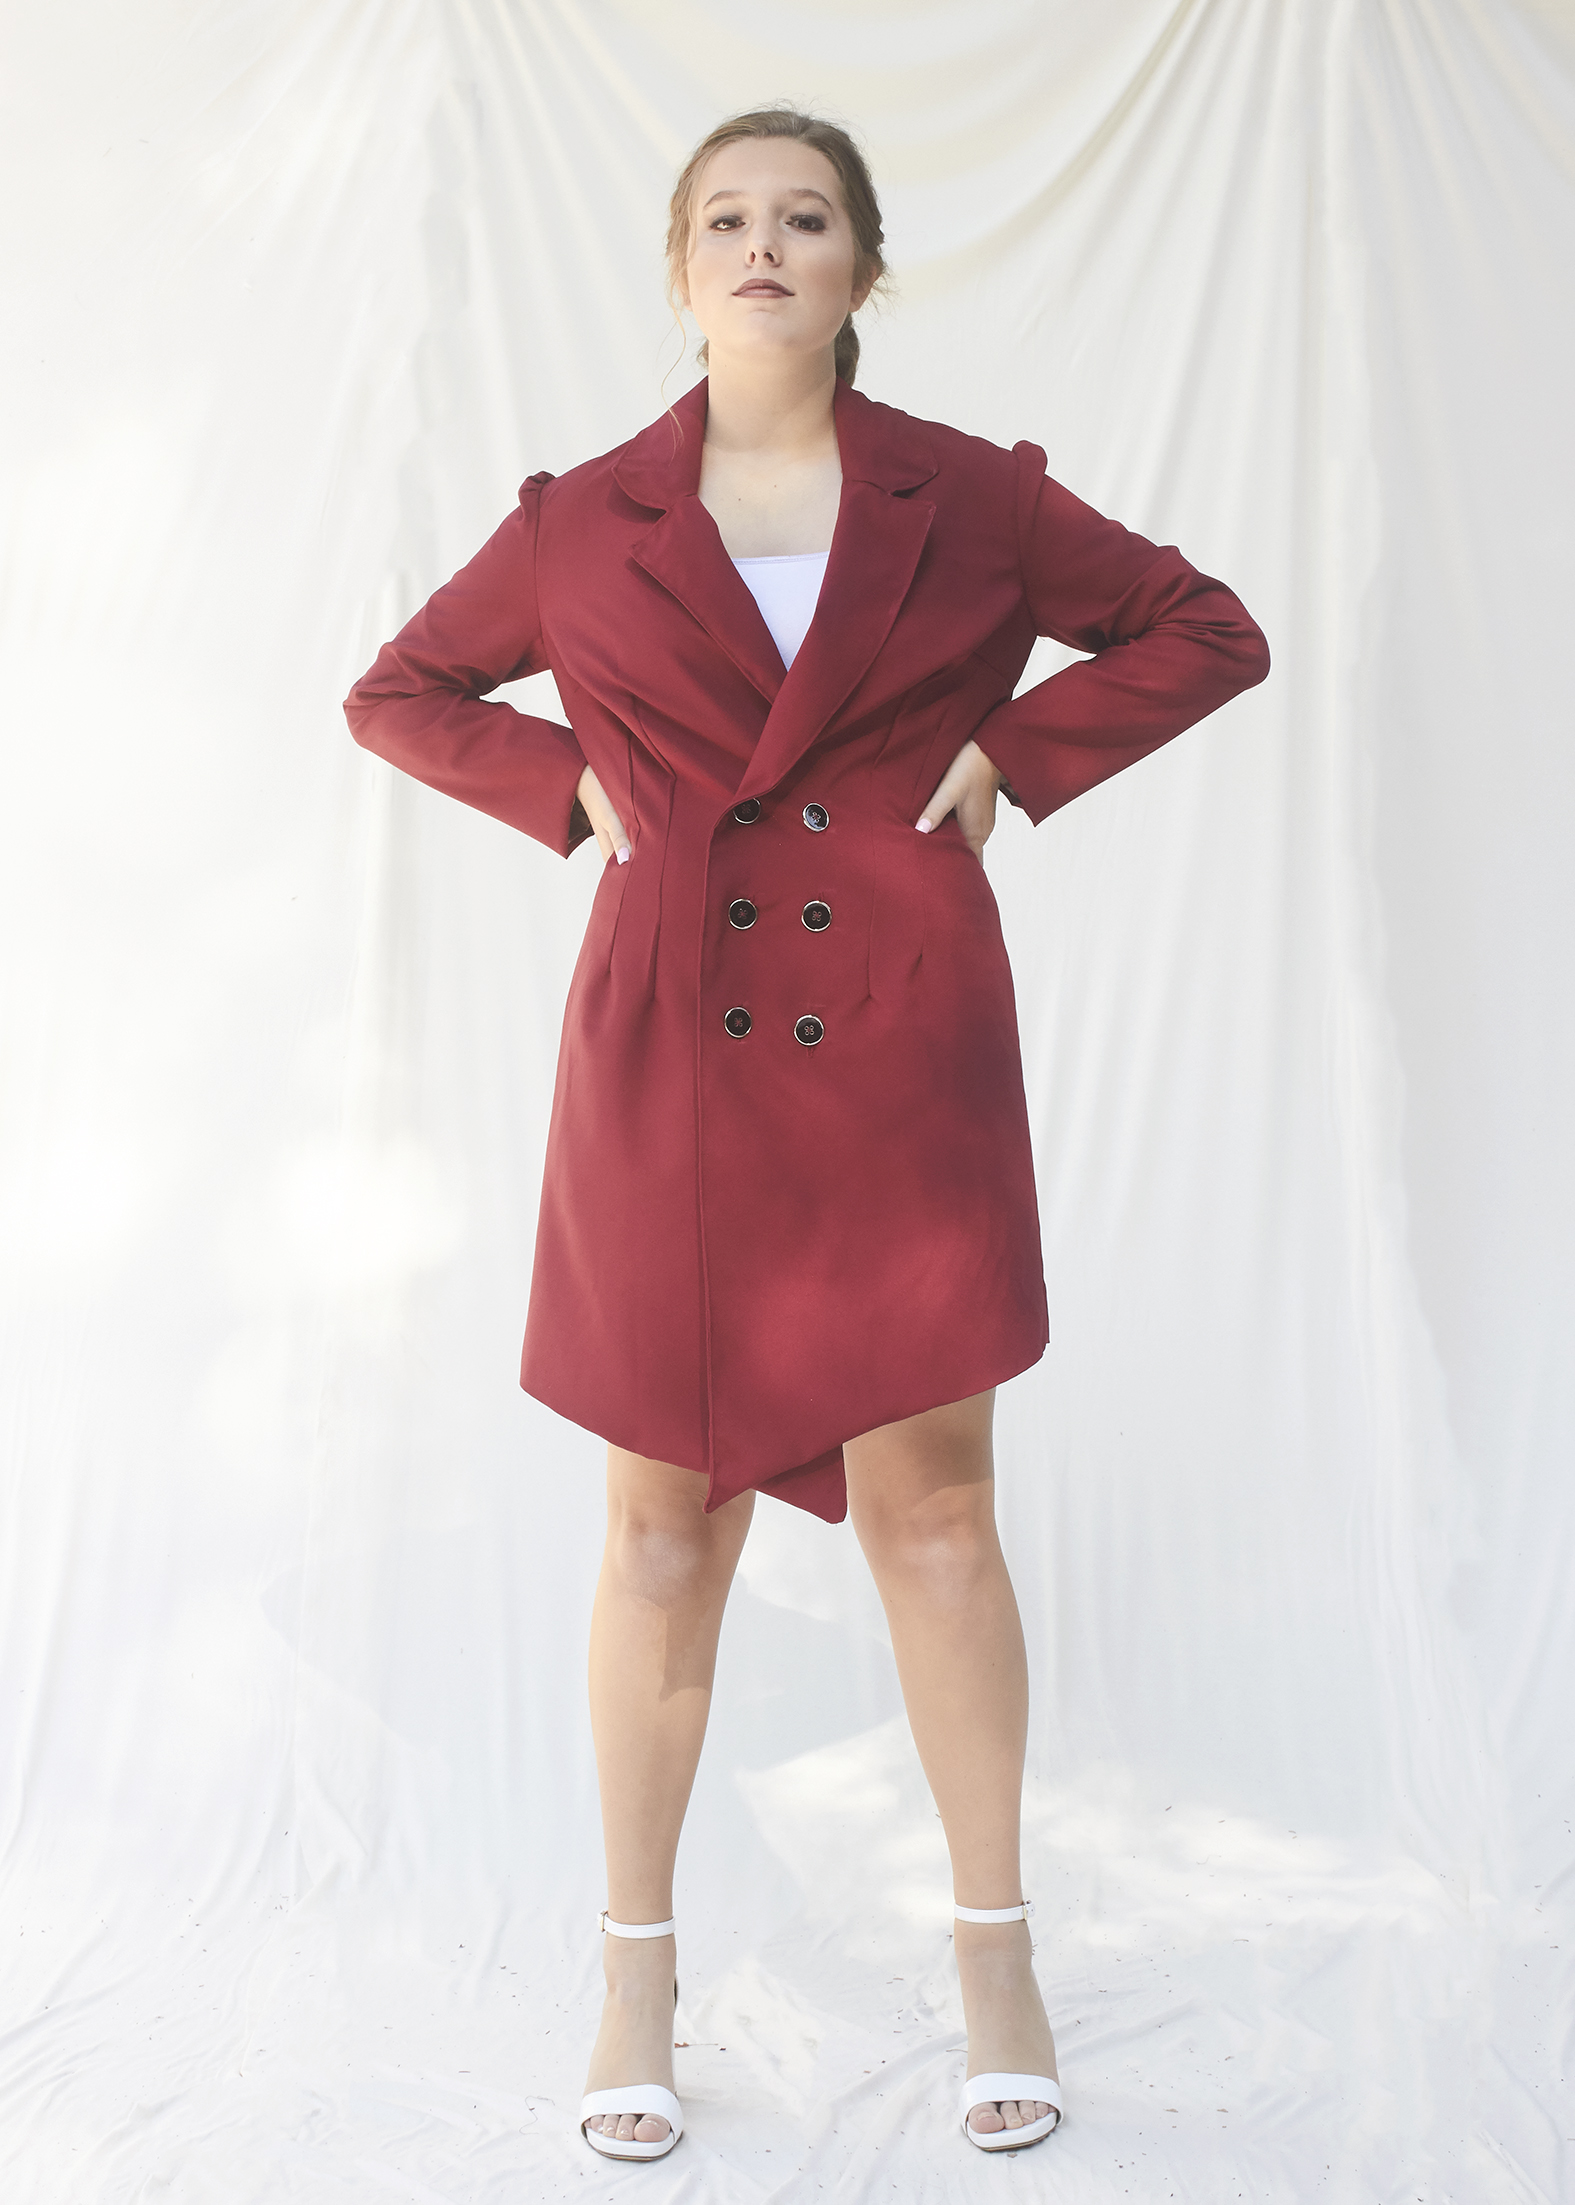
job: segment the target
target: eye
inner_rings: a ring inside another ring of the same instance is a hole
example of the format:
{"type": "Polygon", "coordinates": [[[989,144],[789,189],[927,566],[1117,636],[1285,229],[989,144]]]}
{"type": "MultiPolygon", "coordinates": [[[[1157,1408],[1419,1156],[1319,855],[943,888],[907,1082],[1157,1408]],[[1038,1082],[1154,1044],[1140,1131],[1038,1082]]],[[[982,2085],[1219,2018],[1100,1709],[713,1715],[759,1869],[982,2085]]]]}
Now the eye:
{"type": "Polygon", "coordinates": [[[741,216],[734,214],[721,214],[713,218],[709,226],[712,230],[720,230],[729,229],[739,224],[742,220],[741,216]]]}
{"type": "Polygon", "coordinates": [[[812,232],[823,232],[826,227],[825,218],[817,214],[806,212],[789,217],[793,224],[812,232]]]}

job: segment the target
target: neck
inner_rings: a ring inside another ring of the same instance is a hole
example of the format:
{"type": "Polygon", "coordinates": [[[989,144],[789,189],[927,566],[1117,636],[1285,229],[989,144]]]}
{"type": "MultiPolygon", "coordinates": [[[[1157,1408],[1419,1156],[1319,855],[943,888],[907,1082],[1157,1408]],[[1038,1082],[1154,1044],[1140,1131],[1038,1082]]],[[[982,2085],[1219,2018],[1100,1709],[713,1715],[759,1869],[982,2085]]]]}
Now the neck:
{"type": "Polygon", "coordinates": [[[705,435],[706,446],[738,453],[812,454],[835,442],[833,411],[836,378],[833,353],[829,347],[817,354],[743,360],[713,353],[708,366],[708,405],[705,435]]]}

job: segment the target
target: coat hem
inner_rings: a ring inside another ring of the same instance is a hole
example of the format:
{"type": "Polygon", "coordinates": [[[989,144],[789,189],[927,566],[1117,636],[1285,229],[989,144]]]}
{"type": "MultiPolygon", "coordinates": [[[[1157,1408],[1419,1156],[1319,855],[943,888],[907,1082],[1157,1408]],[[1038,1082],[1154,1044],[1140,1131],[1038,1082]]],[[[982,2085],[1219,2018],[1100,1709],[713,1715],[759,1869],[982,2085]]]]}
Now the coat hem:
{"type": "Polygon", "coordinates": [[[854,1430],[800,1461],[777,1467],[758,1465],[744,1475],[682,1459],[672,1451],[653,1455],[632,1438],[596,1428],[565,1409],[521,1379],[522,1391],[581,1430],[645,1459],[667,1462],[708,1479],[703,1512],[710,1513],[745,1491],[759,1491],[834,1524],[845,1521],[847,1510],[845,1475],[841,1466],[842,1446],[863,1434],[995,1388],[1037,1366],[1049,1345],[1048,1327],[1036,1348],[1025,1360],[1021,1352],[1005,1357],[1004,1366],[972,1383],[937,1394],[925,1388],[923,1398],[900,1397],[897,1405],[875,1413],[854,1430]]]}

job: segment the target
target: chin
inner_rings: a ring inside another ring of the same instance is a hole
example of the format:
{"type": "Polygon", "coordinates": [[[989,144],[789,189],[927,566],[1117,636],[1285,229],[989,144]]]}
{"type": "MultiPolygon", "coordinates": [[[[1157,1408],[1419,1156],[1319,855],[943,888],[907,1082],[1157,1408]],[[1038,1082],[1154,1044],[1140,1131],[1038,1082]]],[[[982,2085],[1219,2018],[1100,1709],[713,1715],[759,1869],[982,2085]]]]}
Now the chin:
{"type": "Polygon", "coordinates": [[[835,338],[809,335],[775,326],[753,328],[719,340],[713,336],[709,340],[710,358],[727,357],[757,362],[766,358],[807,355],[830,349],[835,338]]]}

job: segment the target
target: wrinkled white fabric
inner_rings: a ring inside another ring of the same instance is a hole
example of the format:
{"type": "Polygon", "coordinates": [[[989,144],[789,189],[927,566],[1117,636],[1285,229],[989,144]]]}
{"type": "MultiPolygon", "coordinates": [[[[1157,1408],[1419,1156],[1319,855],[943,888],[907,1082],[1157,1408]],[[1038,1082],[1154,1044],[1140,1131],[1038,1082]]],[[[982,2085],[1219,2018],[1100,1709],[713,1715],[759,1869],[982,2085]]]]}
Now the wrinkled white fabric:
{"type": "Polygon", "coordinates": [[[6,108],[6,763],[0,821],[5,1321],[0,2189],[19,2205],[586,2198],[962,2200],[1038,2183],[1062,2199],[1553,2201],[1570,2187],[1572,1372],[1567,593],[1575,30],[1556,0],[962,0],[769,7],[756,0],[65,1],[14,14],[6,108]],[[664,202],[676,161],[721,112],[784,92],[862,125],[884,190],[896,296],[866,316],[862,388],[999,441],[1034,438],[1070,487],[1238,587],[1275,648],[1270,683],[1034,833],[1008,813],[988,854],[1015,963],[1043,1198],[1054,1346],[999,1403],[999,1503],[1034,1668],[1026,1862],[1069,2111],[1062,2133],[1008,2168],[969,2150],[953,2123],[963,2052],[942,1842],[901,1717],[884,1625],[851,1534],[763,1502],[726,1623],[716,1708],[678,1875],[684,2141],[659,2167],[604,2170],[573,2129],[597,2007],[602,1879],[581,1664],[601,1526],[600,1451],[514,1384],[558,1021],[596,864],[560,861],[356,752],[338,702],[379,642],[485,538],[522,480],[620,442],[690,381],[660,291],[664,202]]]}

